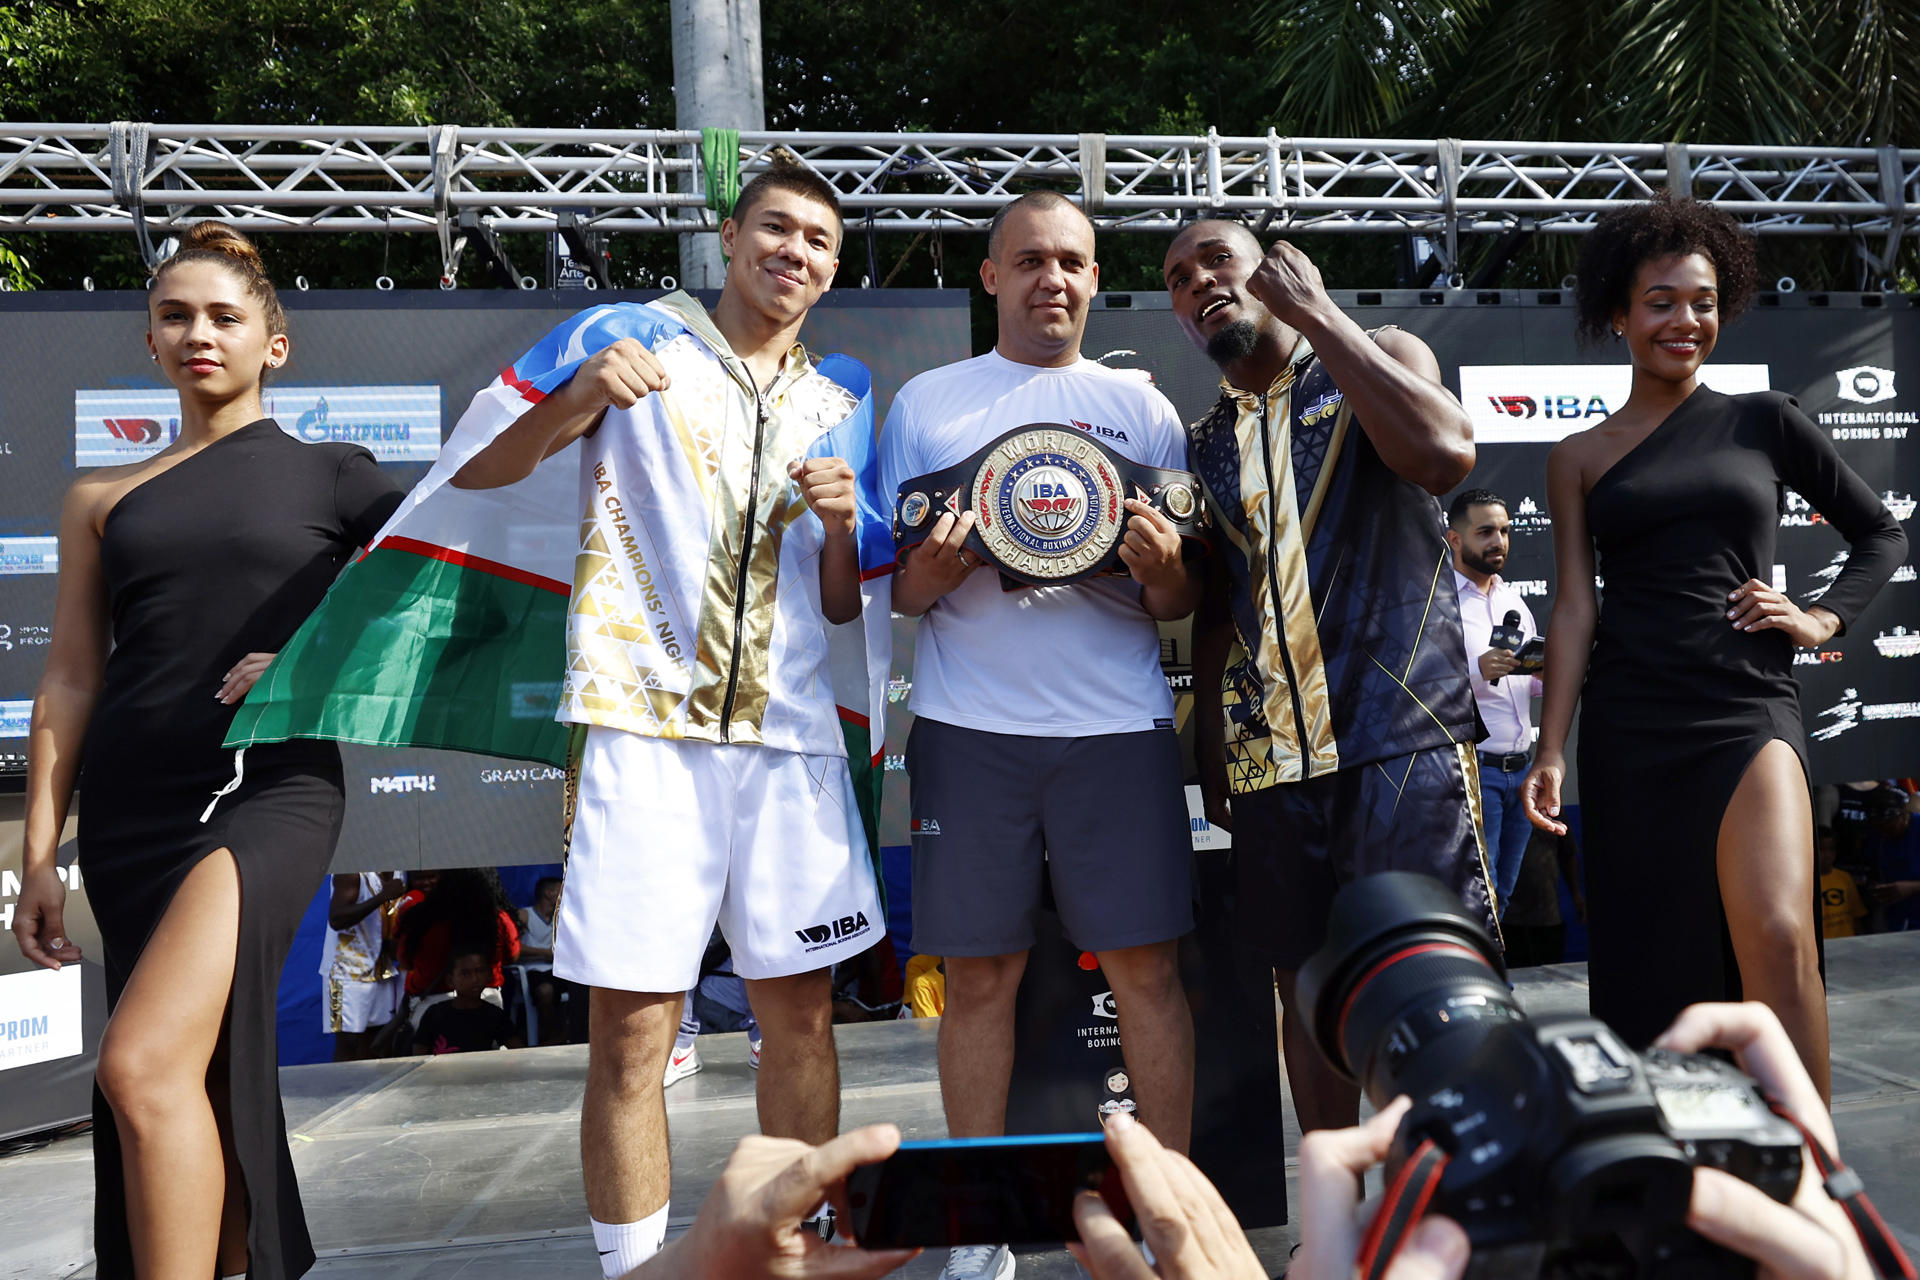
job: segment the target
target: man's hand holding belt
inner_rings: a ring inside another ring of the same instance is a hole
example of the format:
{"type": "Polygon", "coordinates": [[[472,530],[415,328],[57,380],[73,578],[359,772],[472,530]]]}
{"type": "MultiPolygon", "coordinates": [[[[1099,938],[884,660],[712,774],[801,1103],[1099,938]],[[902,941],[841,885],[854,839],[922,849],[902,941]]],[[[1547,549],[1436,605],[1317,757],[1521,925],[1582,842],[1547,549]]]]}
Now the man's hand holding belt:
{"type": "Polygon", "coordinates": [[[966,511],[956,516],[950,513],[941,516],[923,542],[901,548],[893,586],[893,609],[906,616],[919,616],[945,595],[958,588],[967,577],[986,562],[964,546],[975,522],[974,512],[966,511]]]}
{"type": "Polygon", "coordinates": [[[997,566],[1006,588],[1066,585],[1106,573],[1124,573],[1141,581],[1143,606],[1154,618],[1179,618],[1191,610],[1198,589],[1183,564],[1203,551],[1206,519],[1193,473],[1140,466],[1063,424],[1038,423],[1008,431],[967,460],[901,484],[895,509],[895,535],[901,550],[901,579],[896,581],[896,608],[907,613],[921,612],[983,562],[997,566]]]}
{"type": "Polygon", "coordinates": [[[1131,497],[1123,505],[1129,515],[1126,532],[1118,548],[1119,559],[1142,588],[1142,603],[1148,613],[1158,619],[1172,620],[1189,614],[1197,602],[1198,580],[1187,570],[1183,537],[1166,515],[1150,504],[1131,497]]]}

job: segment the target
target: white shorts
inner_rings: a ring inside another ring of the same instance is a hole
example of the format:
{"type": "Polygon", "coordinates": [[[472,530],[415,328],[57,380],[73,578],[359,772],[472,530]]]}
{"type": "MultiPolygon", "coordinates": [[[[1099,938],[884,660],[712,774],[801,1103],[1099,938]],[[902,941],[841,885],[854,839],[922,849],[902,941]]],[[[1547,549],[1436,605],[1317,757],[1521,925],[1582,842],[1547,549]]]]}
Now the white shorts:
{"type": "Polygon", "coordinates": [[[885,925],[846,760],[760,747],[657,739],[593,726],[585,742],[573,831],[555,932],[553,973],[562,978],[602,988],[645,993],[678,993],[697,985],[700,962],[716,921],[730,946],[736,973],[751,980],[815,971],[867,950],[879,940],[885,925]]]}
{"type": "Polygon", "coordinates": [[[323,1032],[331,1034],[364,1032],[390,1021],[397,1011],[402,982],[398,977],[379,981],[362,981],[328,976],[322,979],[322,1000],[323,1032]]]}

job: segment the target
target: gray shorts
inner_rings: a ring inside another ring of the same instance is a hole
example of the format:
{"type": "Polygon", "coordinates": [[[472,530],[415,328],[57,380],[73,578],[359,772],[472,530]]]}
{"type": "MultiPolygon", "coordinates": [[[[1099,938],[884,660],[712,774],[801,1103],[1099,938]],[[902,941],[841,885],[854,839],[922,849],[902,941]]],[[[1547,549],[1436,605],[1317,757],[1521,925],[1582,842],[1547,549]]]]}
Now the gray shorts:
{"type": "Polygon", "coordinates": [[[905,752],[911,787],[913,948],[921,953],[966,957],[1021,953],[1034,945],[1045,871],[1061,921],[1076,947],[1097,952],[1177,939],[1193,928],[1191,831],[1181,780],[1177,738],[1170,729],[1061,739],[995,734],[922,718],[915,720],[905,752]]]}

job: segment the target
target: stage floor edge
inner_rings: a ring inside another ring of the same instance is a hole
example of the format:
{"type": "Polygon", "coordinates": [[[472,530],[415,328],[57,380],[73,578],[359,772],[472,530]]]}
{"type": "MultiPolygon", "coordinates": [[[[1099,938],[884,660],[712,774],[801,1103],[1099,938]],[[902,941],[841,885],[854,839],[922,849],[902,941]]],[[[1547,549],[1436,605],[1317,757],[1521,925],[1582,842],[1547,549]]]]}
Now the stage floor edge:
{"type": "MultiPolygon", "coordinates": [[[[587,1224],[579,1167],[577,1121],[587,1059],[583,1046],[286,1069],[281,1074],[293,1151],[320,1259],[312,1274],[334,1280],[446,1280],[538,1268],[544,1280],[594,1280],[601,1274],[587,1224]]],[[[1843,1157],[1862,1174],[1877,1206],[1913,1255],[1920,1250],[1920,932],[1835,941],[1828,948],[1835,1110],[1843,1157]]],[[[81,1137],[0,1161],[0,1277],[91,1278],[92,1144],[81,1137]]],[[[702,1036],[702,1070],[668,1089],[675,1184],[672,1230],[683,1230],[740,1136],[755,1129],[754,1080],[743,1035],[702,1036]]],[[[937,1084],[934,1020],[839,1026],[844,1126],[892,1120],[912,1139],[945,1136],[937,1084]]],[[[1515,987],[1529,1012],[1585,1011],[1584,965],[1519,971],[1515,987]]],[[[1031,1280],[1077,1275],[1063,1250],[1023,1252],[1018,1274],[1031,1280]]],[[[1279,1274],[1297,1237],[1297,1224],[1252,1233],[1261,1259],[1279,1274]]],[[[909,1280],[932,1280],[941,1260],[924,1256],[898,1273],[909,1280]]],[[[1287,1105],[1288,1180],[1291,1185],[1299,1130],[1287,1105]]]]}

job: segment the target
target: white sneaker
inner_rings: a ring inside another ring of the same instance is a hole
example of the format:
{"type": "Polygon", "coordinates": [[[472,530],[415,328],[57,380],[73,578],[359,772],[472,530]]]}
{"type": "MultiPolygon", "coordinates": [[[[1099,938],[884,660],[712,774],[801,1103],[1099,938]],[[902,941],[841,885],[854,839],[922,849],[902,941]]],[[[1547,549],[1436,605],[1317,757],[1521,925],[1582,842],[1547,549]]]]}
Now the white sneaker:
{"type": "Polygon", "coordinates": [[[664,1073],[663,1087],[670,1086],[676,1082],[700,1071],[702,1066],[696,1045],[689,1045],[684,1051],[676,1045],[672,1052],[664,1073]]]}
{"type": "Polygon", "coordinates": [[[749,1042],[749,1067],[755,1070],[761,1069],[762,1042],[761,1038],[752,1038],[749,1042]]]}
{"type": "Polygon", "coordinates": [[[958,1246],[950,1250],[948,1261],[940,1274],[939,1280],[1011,1280],[1015,1272],[1015,1260],[1009,1248],[1003,1245],[958,1246]]]}

